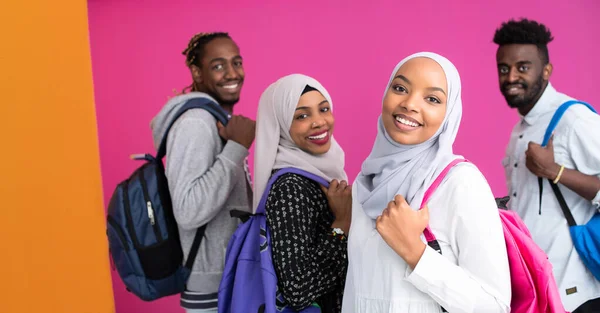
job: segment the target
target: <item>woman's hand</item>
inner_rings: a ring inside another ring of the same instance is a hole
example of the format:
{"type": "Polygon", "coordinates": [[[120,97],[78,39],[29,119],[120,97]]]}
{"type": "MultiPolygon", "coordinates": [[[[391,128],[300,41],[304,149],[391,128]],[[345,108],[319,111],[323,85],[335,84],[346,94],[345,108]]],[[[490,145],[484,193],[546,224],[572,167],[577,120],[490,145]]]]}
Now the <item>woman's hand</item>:
{"type": "Polygon", "coordinates": [[[352,187],[343,180],[340,182],[334,179],[330,184],[328,188],[321,186],[322,191],[324,192],[327,198],[329,207],[335,218],[334,222],[332,224],[331,228],[340,228],[344,233],[348,234],[351,222],[352,202],[352,187]]]}
{"type": "Polygon", "coordinates": [[[401,195],[396,195],[393,201],[390,202],[387,207],[376,220],[376,228],[386,243],[414,269],[425,250],[426,244],[419,238],[429,223],[429,211],[427,205],[418,211],[412,209],[401,195]]]}

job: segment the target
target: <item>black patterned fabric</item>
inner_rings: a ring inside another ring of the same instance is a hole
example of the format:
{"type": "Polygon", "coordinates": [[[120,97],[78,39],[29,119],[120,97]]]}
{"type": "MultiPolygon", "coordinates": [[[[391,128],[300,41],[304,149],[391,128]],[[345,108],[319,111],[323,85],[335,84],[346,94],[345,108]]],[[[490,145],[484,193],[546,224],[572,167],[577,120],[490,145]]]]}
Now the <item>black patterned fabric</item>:
{"type": "Polygon", "coordinates": [[[273,185],[269,193],[266,204],[267,223],[271,234],[273,262],[277,275],[279,289],[288,306],[296,310],[300,310],[314,303],[318,304],[324,312],[340,313],[347,266],[347,239],[333,236],[331,226],[334,218],[328,206],[327,198],[316,182],[302,176],[294,174],[284,174],[273,185]]]}

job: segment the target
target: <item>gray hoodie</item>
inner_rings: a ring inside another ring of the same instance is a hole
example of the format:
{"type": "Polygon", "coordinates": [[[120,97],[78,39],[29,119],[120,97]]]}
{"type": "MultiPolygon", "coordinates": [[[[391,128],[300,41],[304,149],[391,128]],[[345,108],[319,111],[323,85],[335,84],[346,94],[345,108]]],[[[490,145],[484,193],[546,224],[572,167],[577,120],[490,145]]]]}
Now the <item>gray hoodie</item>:
{"type": "MultiPolygon", "coordinates": [[[[198,226],[208,224],[187,285],[188,290],[203,294],[213,294],[217,292],[222,275],[227,244],[238,224],[237,219],[231,218],[229,214],[230,210],[250,211],[251,191],[248,179],[246,161],[248,150],[242,145],[230,140],[224,144],[218,133],[217,121],[208,111],[201,109],[191,109],[182,115],[171,128],[167,139],[166,174],[172,199],[174,214],[179,227],[180,238],[186,261],[198,226]]],[[[179,108],[189,99],[199,97],[211,97],[201,92],[193,92],[171,98],[151,123],[155,148],[158,148],[166,128],[179,108]]]]}

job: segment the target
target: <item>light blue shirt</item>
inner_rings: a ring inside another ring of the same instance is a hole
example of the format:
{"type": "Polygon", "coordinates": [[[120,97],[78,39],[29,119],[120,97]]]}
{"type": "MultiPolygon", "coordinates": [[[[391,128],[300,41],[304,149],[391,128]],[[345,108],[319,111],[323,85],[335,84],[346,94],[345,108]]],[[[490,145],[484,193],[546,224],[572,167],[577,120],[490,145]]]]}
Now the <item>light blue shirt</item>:
{"type": "MultiPolygon", "coordinates": [[[[571,312],[588,300],[600,297],[600,284],[582,262],[572,243],[566,219],[550,186],[548,181],[544,179],[541,214],[540,215],[538,178],[528,170],[525,164],[525,152],[530,141],[541,144],[546,129],[554,113],[561,104],[572,98],[555,90],[549,83],[542,96],[533,108],[513,129],[503,162],[505,170],[508,188],[511,199],[508,204],[509,209],[516,211],[524,221],[529,229],[535,242],[548,254],[565,309],[571,312]]],[[[565,113],[555,130],[553,143],[554,147],[555,162],[588,175],[600,176],[600,117],[582,105],[573,105],[565,113]]],[[[600,201],[600,191],[593,201],[589,201],[559,183],[561,190],[577,224],[584,224],[589,221],[598,208],[600,201]]]]}

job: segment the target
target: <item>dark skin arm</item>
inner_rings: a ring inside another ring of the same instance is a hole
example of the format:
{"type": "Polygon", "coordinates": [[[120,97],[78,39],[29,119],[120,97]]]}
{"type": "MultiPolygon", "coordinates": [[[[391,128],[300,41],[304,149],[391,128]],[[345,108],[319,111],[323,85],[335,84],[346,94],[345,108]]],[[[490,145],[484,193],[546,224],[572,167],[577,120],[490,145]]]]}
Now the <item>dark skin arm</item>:
{"type": "MultiPolygon", "coordinates": [[[[547,146],[543,147],[537,143],[529,142],[528,148],[526,152],[526,166],[536,176],[552,180],[556,178],[560,170],[560,165],[555,162],[553,146],[553,136],[548,142],[547,146]]],[[[573,169],[564,168],[559,183],[565,186],[587,200],[592,201],[595,197],[600,189],[600,179],[596,176],[588,175],[573,169]]]]}

